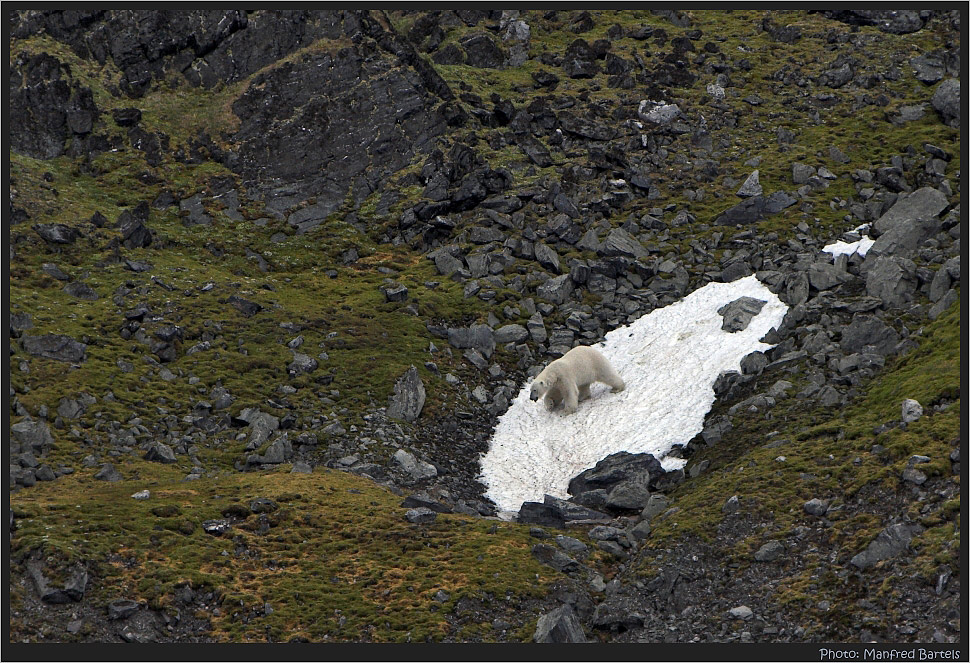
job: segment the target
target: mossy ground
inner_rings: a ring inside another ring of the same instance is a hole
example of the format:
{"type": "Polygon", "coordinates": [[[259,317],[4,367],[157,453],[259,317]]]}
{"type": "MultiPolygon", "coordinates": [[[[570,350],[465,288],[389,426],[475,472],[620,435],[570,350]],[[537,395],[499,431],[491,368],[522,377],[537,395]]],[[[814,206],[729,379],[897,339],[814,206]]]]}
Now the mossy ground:
{"type": "MultiPolygon", "coordinates": [[[[729,561],[748,566],[755,551],[769,540],[790,537],[796,527],[816,522],[803,511],[802,505],[813,497],[829,501],[827,540],[839,544],[839,564],[847,564],[852,556],[861,551],[887,526],[889,514],[882,513],[886,505],[898,502],[913,488],[900,478],[912,455],[926,456],[931,460],[916,467],[930,478],[950,475],[950,453],[961,432],[960,347],[960,308],[957,302],[942,316],[922,329],[920,348],[892,361],[867,387],[866,393],[842,410],[810,409],[790,398],[783,400],[768,414],[734,416],[734,428],[718,446],[699,453],[691,462],[711,461],[709,469],[670,495],[679,511],[658,521],[646,546],[660,550],[688,537],[712,543],[725,517],[720,508],[731,495],[738,495],[744,508],[763,522],[764,531],[739,543],[729,561]],[[876,434],[874,428],[900,419],[901,403],[910,397],[924,405],[924,416],[910,425],[876,434]],[[949,404],[942,412],[931,409],[941,403],[949,404]],[[878,443],[886,450],[876,454],[871,449],[878,443]]],[[[914,555],[902,564],[906,571],[929,579],[943,563],[954,569],[960,568],[959,495],[945,499],[934,495],[929,513],[914,503],[907,517],[927,528],[913,540],[914,555]]],[[[831,560],[819,556],[805,571],[785,579],[778,594],[787,603],[809,599],[820,586],[819,571],[830,568],[831,560]]],[[[638,572],[647,578],[653,573],[652,566],[642,566],[638,572]]],[[[879,592],[892,592],[893,581],[879,592]]],[[[959,485],[959,475],[950,477],[959,485]]]]}
{"type": "MultiPolygon", "coordinates": [[[[142,478],[115,483],[99,482],[83,473],[61,479],[42,491],[22,491],[11,498],[19,528],[11,552],[14,557],[35,549],[64,567],[74,560],[86,560],[93,571],[92,600],[105,602],[123,597],[146,601],[153,607],[174,610],[172,595],[178,585],[220,590],[224,596],[218,614],[198,615],[211,619],[215,637],[228,641],[286,640],[300,636],[316,641],[420,642],[458,636],[447,618],[460,598],[503,597],[510,617],[522,602],[540,595],[560,575],[533,559],[528,526],[443,514],[432,524],[414,525],[404,520],[399,498],[368,480],[341,472],[319,469],[309,476],[281,471],[227,475],[185,483],[176,469],[133,462],[122,465],[122,473],[141,469],[142,478]],[[250,501],[258,496],[276,501],[280,509],[264,515],[270,529],[260,534],[260,515],[250,514],[220,538],[203,532],[201,522],[224,517],[222,512],[248,514],[250,501]],[[130,495],[146,488],[152,493],[149,500],[134,500],[130,495]],[[273,610],[263,615],[266,602],[273,610]]],[[[488,639],[491,626],[468,623],[461,628],[480,629],[488,639]]]]}

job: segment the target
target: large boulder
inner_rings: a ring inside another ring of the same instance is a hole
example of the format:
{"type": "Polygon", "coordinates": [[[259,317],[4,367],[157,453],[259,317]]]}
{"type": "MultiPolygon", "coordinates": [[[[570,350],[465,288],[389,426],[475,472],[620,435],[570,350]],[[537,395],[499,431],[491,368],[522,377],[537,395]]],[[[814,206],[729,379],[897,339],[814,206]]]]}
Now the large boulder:
{"type": "Polygon", "coordinates": [[[387,415],[393,419],[402,419],[409,422],[415,421],[422,411],[426,396],[424,386],[416,368],[412,365],[396,383],[394,389],[394,394],[390,398],[390,404],[387,410],[387,415]]]}
{"type": "Polygon", "coordinates": [[[942,192],[930,187],[922,187],[897,202],[872,225],[873,232],[877,238],[866,254],[867,260],[883,255],[889,254],[904,257],[912,257],[923,242],[938,233],[941,227],[939,216],[948,206],[947,198],[942,192]]]}
{"type": "Polygon", "coordinates": [[[895,256],[877,256],[867,271],[866,280],[866,291],[868,295],[881,299],[885,309],[901,307],[913,300],[918,283],[915,264],[912,260],[895,256]]]}
{"type": "Polygon", "coordinates": [[[86,345],[64,335],[50,334],[35,336],[24,334],[21,339],[21,344],[24,350],[30,355],[61,361],[74,363],[83,362],[85,358],[86,345]]]}
{"type": "Polygon", "coordinates": [[[931,100],[934,109],[939,113],[945,124],[952,127],[959,128],[960,124],[961,112],[960,81],[958,78],[951,78],[942,82],[938,87],[931,100]]]}

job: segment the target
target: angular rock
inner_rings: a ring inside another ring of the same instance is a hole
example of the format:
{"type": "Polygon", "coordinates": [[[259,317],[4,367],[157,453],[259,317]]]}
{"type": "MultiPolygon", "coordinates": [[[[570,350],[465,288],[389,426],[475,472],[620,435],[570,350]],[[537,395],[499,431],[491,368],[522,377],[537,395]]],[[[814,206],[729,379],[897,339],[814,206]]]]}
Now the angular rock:
{"type": "Polygon", "coordinates": [[[117,471],[111,463],[105,463],[99,471],[94,474],[94,478],[100,480],[112,482],[119,481],[123,479],[122,475],[117,471]]]}
{"type": "Polygon", "coordinates": [[[616,228],[611,231],[597,249],[598,254],[608,256],[621,256],[636,259],[645,259],[649,257],[649,253],[640,243],[637,239],[622,229],[616,228]]]}
{"type": "Polygon", "coordinates": [[[430,479],[438,475],[437,469],[429,463],[419,460],[412,454],[402,449],[398,449],[393,455],[391,460],[396,464],[414,480],[419,481],[430,479]]]}
{"type": "Polygon", "coordinates": [[[291,379],[300,375],[311,373],[318,368],[319,362],[314,358],[308,355],[296,352],[293,352],[293,361],[287,367],[287,374],[291,379]]]}
{"type": "Polygon", "coordinates": [[[774,540],[776,541],[770,541],[761,546],[758,551],[755,552],[754,557],[755,560],[761,562],[767,562],[776,560],[785,550],[784,544],[780,541],[774,540]]]}
{"type": "Polygon", "coordinates": [[[950,78],[940,83],[933,95],[931,102],[934,109],[939,113],[945,124],[949,126],[958,128],[960,126],[961,110],[960,81],[958,78],[950,78]]]}
{"type": "Polygon", "coordinates": [[[858,313],[853,316],[851,323],[843,329],[840,345],[844,353],[850,354],[862,352],[868,346],[872,346],[872,351],[881,356],[887,356],[893,353],[901,338],[896,331],[882,322],[878,317],[862,313],[858,313]]]}
{"type": "Polygon", "coordinates": [[[154,442],[144,456],[145,460],[167,464],[176,463],[177,459],[171,447],[161,442],[154,442]]]}
{"type": "Polygon", "coordinates": [[[64,292],[78,299],[89,301],[95,301],[99,299],[97,292],[87,284],[79,281],[67,284],[63,289],[64,292]]]}
{"type": "Polygon", "coordinates": [[[586,643],[587,641],[580,622],[572,606],[564,605],[540,616],[532,640],[537,643],[586,643]]]}
{"type": "Polygon", "coordinates": [[[891,256],[877,256],[872,259],[867,259],[866,292],[869,296],[878,297],[882,302],[884,308],[895,308],[902,307],[912,301],[918,284],[915,263],[911,260],[893,255],[891,256]]]}
{"type": "Polygon", "coordinates": [[[759,170],[754,170],[745,180],[740,188],[736,193],[737,196],[743,198],[749,198],[755,196],[759,196],[763,194],[763,189],[760,183],[759,170]]]}
{"type": "Polygon", "coordinates": [[[573,283],[569,274],[565,274],[549,279],[537,288],[537,296],[550,302],[556,305],[560,305],[564,303],[572,293],[573,289],[573,283]]]}
{"type": "Polygon", "coordinates": [[[816,516],[824,516],[828,510],[828,502],[818,498],[814,498],[804,503],[803,508],[806,513],[816,516]]]}
{"type": "Polygon", "coordinates": [[[904,423],[911,423],[920,419],[923,414],[923,409],[920,403],[913,399],[905,399],[902,404],[901,418],[904,423]]]}
{"type": "Polygon", "coordinates": [[[21,339],[21,344],[24,350],[29,354],[54,360],[75,363],[84,361],[85,357],[86,345],[64,335],[48,334],[37,336],[32,336],[24,334],[21,339]]]}
{"type": "Polygon", "coordinates": [[[750,297],[745,296],[737,299],[719,308],[718,313],[723,316],[722,330],[733,333],[746,329],[750,323],[751,319],[760,313],[762,309],[767,302],[750,297]]]}
{"type": "Polygon", "coordinates": [[[872,567],[878,562],[896,557],[908,549],[913,536],[923,531],[919,525],[910,525],[902,523],[897,523],[885,529],[870,543],[866,549],[852,557],[850,563],[862,571],[872,567]]]}
{"type": "Polygon", "coordinates": [[[413,509],[409,509],[405,514],[405,519],[409,522],[415,524],[422,524],[434,522],[439,514],[435,511],[425,507],[418,507],[413,509]]]}
{"type": "Polygon", "coordinates": [[[426,394],[424,386],[416,367],[412,365],[395,384],[394,393],[390,398],[390,402],[387,412],[387,416],[393,419],[399,419],[409,422],[413,422],[419,417],[425,402],[426,394]]]}
{"type": "Polygon", "coordinates": [[[447,335],[449,344],[458,349],[475,349],[487,358],[490,358],[494,350],[496,342],[492,328],[486,325],[474,325],[464,328],[448,328],[447,335]]]}
{"type": "Polygon", "coordinates": [[[40,454],[45,453],[53,447],[54,439],[47,424],[42,421],[38,421],[27,418],[10,426],[10,432],[13,440],[17,442],[22,450],[40,454]]]}
{"type": "Polygon", "coordinates": [[[31,227],[46,243],[57,245],[69,245],[74,243],[81,235],[79,231],[63,224],[36,224],[31,227]]]}
{"type": "Polygon", "coordinates": [[[949,206],[946,196],[941,192],[930,187],[922,187],[896,203],[872,225],[874,232],[879,235],[866,254],[867,259],[889,254],[904,257],[912,257],[924,240],[935,235],[942,228],[938,215],[949,206]]]}
{"type": "Polygon", "coordinates": [[[530,335],[529,330],[518,324],[510,324],[501,327],[495,330],[494,335],[495,342],[500,345],[503,345],[510,342],[519,343],[526,341],[530,335]]]}

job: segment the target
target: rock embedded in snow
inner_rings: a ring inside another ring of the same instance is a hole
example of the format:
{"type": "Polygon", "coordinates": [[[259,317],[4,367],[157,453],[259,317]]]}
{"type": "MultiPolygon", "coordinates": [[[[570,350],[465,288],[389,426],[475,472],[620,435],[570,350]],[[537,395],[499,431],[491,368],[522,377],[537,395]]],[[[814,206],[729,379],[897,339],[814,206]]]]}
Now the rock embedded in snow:
{"type": "Polygon", "coordinates": [[[724,318],[721,328],[730,333],[734,333],[746,329],[752,318],[758,314],[767,301],[748,297],[741,297],[718,309],[718,313],[724,318]]]}

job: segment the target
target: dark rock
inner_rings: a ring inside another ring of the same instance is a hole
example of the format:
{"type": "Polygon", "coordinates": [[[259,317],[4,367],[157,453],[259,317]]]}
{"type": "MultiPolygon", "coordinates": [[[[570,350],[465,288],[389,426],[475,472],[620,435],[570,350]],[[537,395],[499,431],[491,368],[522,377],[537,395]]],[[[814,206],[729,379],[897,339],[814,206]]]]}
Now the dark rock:
{"type": "Polygon", "coordinates": [[[632,454],[625,452],[617,452],[600,461],[592,468],[574,477],[569,483],[567,490],[578,501],[582,503],[581,494],[598,489],[607,491],[607,506],[617,510],[642,509],[649,497],[650,491],[664,492],[684,480],[683,470],[665,471],[658,460],[650,454],[632,454]],[[609,501],[615,493],[619,499],[636,498],[627,502],[637,501],[639,506],[625,506],[609,501]]]}
{"type": "Polygon", "coordinates": [[[63,224],[54,223],[56,224],[36,224],[31,227],[46,243],[57,245],[69,245],[74,243],[82,235],[79,231],[63,224]]]}
{"type": "Polygon", "coordinates": [[[599,246],[597,251],[600,255],[613,256],[620,256],[635,259],[645,259],[649,257],[649,252],[644,249],[638,240],[621,228],[615,228],[608,234],[606,238],[599,246]]]}
{"type": "Polygon", "coordinates": [[[916,265],[910,259],[894,256],[877,256],[871,260],[867,259],[866,293],[881,300],[884,308],[892,308],[901,307],[912,301],[918,284],[916,272],[916,265]]]}
{"type": "Polygon", "coordinates": [[[405,514],[405,519],[409,522],[415,524],[421,524],[434,522],[439,514],[435,511],[424,507],[418,507],[413,509],[409,509],[405,514]]]}
{"type": "Polygon", "coordinates": [[[784,544],[780,541],[775,540],[767,542],[756,551],[754,555],[754,560],[761,562],[767,562],[776,560],[785,550],[784,544]]]}
{"type": "Polygon", "coordinates": [[[952,127],[959,128],[961,119],[961,113],[960,80],[956,78],[950,78],[939,84],[931,100],[933,108],[939,113],[945,124],[952,127]]]}
{"type": "Polygon", "coordinates": [[[458,349],[474,349],[478,351],[487,358],[490,358],[495,348],[495,343],[494,334],[492,329],[486,325],[474,325],[464,328],[449,328],[447,334],[449,344],[458,349]]]}
{"type": "Polygon", "coordinates": [[[902,523],[897,523],[885,529],[870,543],[866,549],[852,557],[850,563],[862,571],[872,567],[878,562],[896,557],[908,549],[913,536],[923,531],[919,525],[910,525],[902,523]]]}
{"type": "Polygon", "coordinates": [[[53,447],[54,439],[47,424],[42,421],[37,421],[27,418],[10,426],[10,433],[14,441],[25,451],[31,451],[38,454],[44,454],[53,447]]]}
{"type": "Polygon", "coordinates": [[[722,330],[733,333],[746,329],[750,323],[751,319],[760,313],[766,301],[744,296],[731,302],[718,309],[718,313],[723,316],[722,330]]]}
{"type": "Polygon", "coordinates": [[[571,605],[564,605],[539,617],[533,639],[537,643],[587,643],[586,639],[580,622],[571,605]]]}
{"type": "Polygon", "coordinates": [[[827,513],[829,505],[827,501],[818,498],[814,498],[804,504],[803,508],[806,513],[816,516],[823,516],[827,513]]]}
{"type": "Polygon", "coordinates": [[[113,620],[125,619],[135,614],[138,610],[140,606],[138,602],[127,599],[118,599],[107,604],[107,611],[108,619],[113,620]]]}
{"type": "Polygon", "coordinates": [[[564,303],[572,293],[573,289],[573,283],[568,273],[557,277],[551,278],[537,288],[537,296],[550,302],[556,305],[560,305],[564,303]]]}
{"type": "Polygon", "coordinates": [[[79,602],[83,597],[86,589],[88,578],[87,568],[80,564],[76,564],[71,567],[67,579],[62,588],[52,586],[46,577],[37,561],[31,560],[27,564],[28,572],[32,578],[38,594],[42,601],[49,604],[63,604],[71,602],[79,602]]]}
{"type": "Polygon", "coordinates": [[[579,562],[553,547],[546,544],[536,544],[532,549],[533,556],[541,563],[551,567],[556,570],[567,574],[579,571],[582,567],[579,562]]]}
{"type": "Polygon", "coordinates": [[[452,513],[452,508],[433,499],[425,493],[417,493],[408,496],[401,502],[400,506],[408,508],[416,508],[418,507],[430,509],[439,513],[452,513]]]}
{"type": "Polygon", "coordinates": [[[484,33],[476,33],[460,39],[460,44],[466,55],[466,65],[478,68],[500,68],[503,64],[506,57],[490,36],[484,33]]]}
{"type": "Polygon", "coordinates": [[[565,521],[560,509],[555,504],[547,504],[535,502],[523,502],[518,512],[517,519],[519,523],[540,525],[548,527],[565,528],[565,521]]]}
{"type": "Polygon", "coordinates": [[[567,48],[563,57],[562,67],[565,74],[571,78],[577,79],[592,78],[600,72],[600,67],[596,59],[596,54],[585,39],[576,39],[567,48]]]}
{"type": "Polygon", "coordinates": [[[112,482],[119,481],[123,479],[122,475],[116,470],[112,464],[106,462],[98,472],[94,474],[94,478],[100,480],[112,482]]]}
{"type": "Polygon", "coordinates": [[[76,298],[88,301],[96,301],[98,298],[98,294],[87,284],[79,281],[75,281],[65,286],[63,290],[68,294],[76,298]]]}
{"type": "Polygon", "coordinates": [[[251,317],[263,310],[262,306],[254,302],[249,301],[236,295],[232,295],[228,298],[228,302],[241,313],[246,317],[251,317]]]}
{"type": "Polygon", "coordinates": [[[766,197],[755,195],[726,210],[713,221],[717,225],[748,225],[759,221],[766,217],[779,212],[797,202],[795,198],[784,192],[776,192],[766,197]]]}
{"type": "Polygon", "coordinates": [[[21,345],[28,354],[55,360],[76,363],[84,361],[87,346],[66,336],[54,334],[49,334],[38,336],[31,336],[24,334],[21,339],[21,345]]]}
{"type": "Polygon", "coordinates": [[[112,110],[112,117],[115,123],[120,127],[125,127],[125,128],[134,126],[140,122],[142,115],[141,111],[137,108],[120,108],[112,110]]]}
{"type": "Polygon", "coordinates": [[[879,355],[886,356],[893,354],[897,345],[901,339],[898,333],[884,323],[877,317],[868,314],[858,313],[853,316],[851,323],[843,329],[840,344],[843,351],[848,354],[863,352],[867,346],[871,346],[872,351],[879,355]]]}
{"type": "Polygon", "coordinates": [[[177,463],[177,459],[171,447],[161,442],[154,442],[145,454],[144,459],[165,464],[177,463]]]}
{"type": "Polygon", "coordinates": [[[881,31],[893,34],[906,34],[918,31],[923,28],[925,21],[919,10],[893,10],[885,9],[863,10],[839,10],[821,10],[822,14],[831,19],[855,26],[874,26],[881,31]]]}

